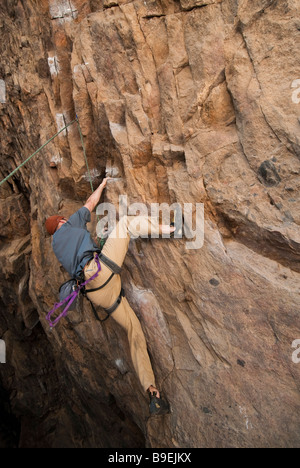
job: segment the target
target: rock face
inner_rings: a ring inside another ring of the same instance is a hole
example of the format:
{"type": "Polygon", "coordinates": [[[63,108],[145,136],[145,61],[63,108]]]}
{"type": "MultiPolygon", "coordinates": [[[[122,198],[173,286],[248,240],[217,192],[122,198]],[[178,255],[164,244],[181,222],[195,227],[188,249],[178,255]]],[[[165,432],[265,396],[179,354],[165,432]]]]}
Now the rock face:
{"type": "MultiPolygon", "coordinates": [[[[104,200],[118,205],[119,195],[127,194],[128,202],[159,203],[203,203],[205,208],[204,241],[202,248],[187,249],[186,240],[133,240],[124,266],[123,281],[126,294],[143,325],[158,385],[171,404],[171,415],[149,419],[147,396],[142,392],[132,367],[126,335],[111,319],[103,324],[96,321],[88,304],[82,304],[51,332],[44,317],[57,299],[58,287],[67,277],[52,253],[51,240],[44,230],[44,218],[58,212],[68,216],[85,203],[91,189],[76,123],[67,129],[0,188],[1,238],[1,262],[0,337],[6,342],[6,364],[0,365],[1,392],[11,398],[1,413],[6,415],[1,444],[35,447],[299,447],[300,366],[293,357],[292,341],[299,339],[300,179],[300,138],[299,3],[295,0],[182,0],[178,1],[104,0],[3,0],[0,7],[1,47],[0,82],[1,180],[78,114],[94,186],[100,182],[106,171],[116,179],[108,184],[104,200]]],[[[96,215],[89,229],[95,231],[96,215]]]]}

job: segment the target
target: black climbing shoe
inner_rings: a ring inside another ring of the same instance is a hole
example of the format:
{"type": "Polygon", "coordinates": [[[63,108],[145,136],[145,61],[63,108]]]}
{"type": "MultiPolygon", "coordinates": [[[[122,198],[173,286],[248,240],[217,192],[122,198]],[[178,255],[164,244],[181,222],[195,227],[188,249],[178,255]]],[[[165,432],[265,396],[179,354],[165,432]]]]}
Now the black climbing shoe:
{"type": "Polygon", "coordinates": [[[151,415],[162,415],[170,413],[170,411],[169,404],[164,400],[156,396],[156,392],[152,393],[154,394],[149,393],[150,399],[150,404],[149,406],[151,415]]]}

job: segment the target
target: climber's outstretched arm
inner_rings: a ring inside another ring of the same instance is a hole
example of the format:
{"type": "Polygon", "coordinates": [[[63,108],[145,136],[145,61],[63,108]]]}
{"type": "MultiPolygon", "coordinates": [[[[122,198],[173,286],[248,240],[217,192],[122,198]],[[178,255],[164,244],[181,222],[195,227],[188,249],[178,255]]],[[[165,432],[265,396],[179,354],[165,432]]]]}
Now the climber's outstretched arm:
{"type": "Polygon", "coordinates": [[[84,206],[89,209],[90,213],[91,212],[94,210],[98,203],[101,197],[103,191],[106,186],[108,178],[105,178],[100,185],[87,200],[84,206]]]}

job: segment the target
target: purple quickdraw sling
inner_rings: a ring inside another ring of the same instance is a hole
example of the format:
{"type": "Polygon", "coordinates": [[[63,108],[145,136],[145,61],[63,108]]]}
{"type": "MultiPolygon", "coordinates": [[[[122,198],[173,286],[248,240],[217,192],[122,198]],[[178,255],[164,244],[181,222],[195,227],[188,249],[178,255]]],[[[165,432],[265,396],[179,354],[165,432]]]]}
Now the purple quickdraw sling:
{"type": "Polygon", "coordinates": [[[62,318],[66,316],[71,305],[77,298],[80,292],[85,286],[96,278],[101,270],[101,266],[98,255],[97,253],[94,258],[97,264],[98,268],[97,272],[90,278],[86,281],[78,285],[77,289],[73,292],[61,302],[55,304],[52,310],[47,314],[46,319],[48,321],[51,328],[55,327],[60,320],[62,318]],[[59,316],[52,321],[51,317],[55,312],[58,309],[66,303],[68,304],[66,306],[59,316]]]}

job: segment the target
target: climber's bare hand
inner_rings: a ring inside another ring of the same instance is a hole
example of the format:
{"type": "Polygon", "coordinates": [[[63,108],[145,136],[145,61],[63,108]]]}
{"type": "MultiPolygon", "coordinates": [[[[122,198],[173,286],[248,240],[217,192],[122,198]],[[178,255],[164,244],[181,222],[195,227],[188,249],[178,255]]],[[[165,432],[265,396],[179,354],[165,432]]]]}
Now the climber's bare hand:
{"type": "Polygon", "coordinates": [[[106,177],[106,179],[105,177],[100,185],[100,186],[103,190],[106,186],[107,184],[107,182],[110,178],[111,177],[106,177]]]}

